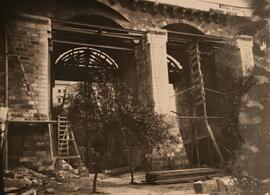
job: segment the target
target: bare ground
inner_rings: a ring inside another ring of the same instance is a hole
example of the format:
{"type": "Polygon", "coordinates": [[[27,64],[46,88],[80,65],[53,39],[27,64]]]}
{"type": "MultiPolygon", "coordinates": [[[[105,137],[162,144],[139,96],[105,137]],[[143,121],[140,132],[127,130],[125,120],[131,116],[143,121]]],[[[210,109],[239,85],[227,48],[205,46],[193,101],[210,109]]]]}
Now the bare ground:
{"type": "MultiPolygon", "coordinates": [[[[130,174],[125,174],[118,176],[113,177],[101,174],[99,175],[98,180],[97,187],[98,193],[94,193],[97,194],[126,195],[169,195],[194,194],[194,191],[192,187],[192,183],[177,184],[163,185],[147,185],[140,181],[144,180],[144,173],[135,173],[135,179],[138,183],[137,185],[133,185],[129,184],[130,174]]],[[[52,188],[55,190],[55,194],[64,195],[71,195],[76,194],[80,195],[93,194],[91,191],[92,189],[92,180],[93,174],[89,177],[83,177],[78,179],[74,179],[66,182],[62,182],[62,185],[52,188]]],[[[51,186],[44,186],[38,190],[38,194],[44,195],[49,193],[45,191],[51,186]]]]}

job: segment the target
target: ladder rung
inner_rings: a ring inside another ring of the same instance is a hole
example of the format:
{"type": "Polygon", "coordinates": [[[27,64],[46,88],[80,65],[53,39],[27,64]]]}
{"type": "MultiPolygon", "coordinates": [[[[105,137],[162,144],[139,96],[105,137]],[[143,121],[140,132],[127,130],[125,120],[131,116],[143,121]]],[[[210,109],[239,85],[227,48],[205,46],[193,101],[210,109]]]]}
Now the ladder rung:
{"type": "Polygon", "coordinates": [[[58,145],[68,145],[68,142],[64,143],[65,142],[59,142],[58,145]]]}
{"type": "Polygon", "coordinates": [[[67,117],[63,116],[58,116],[58,118],[66,118],[67,120],[67,117]]]}
{"type": "Polygon", "coordinates": [[[59,120],[58,118],[58,123],[66,123],[70,121],[67,120],[59,120]]]}
{"type": "Polygon", "coordinates": [[[58,128],[68,128],[68,125],[58,125],[58,128]]]}
{"type": "Polygon", "coordinates": [[[68,143],[65,143],[61,142],[63,143],[59,143],[57,144],[63,146],[64,145],[68,145],[68,143]]]}
{"type": "Polygon", "coordinates": [[[68,125],[58,125],[58,128],[68,128],[68,125]]]}

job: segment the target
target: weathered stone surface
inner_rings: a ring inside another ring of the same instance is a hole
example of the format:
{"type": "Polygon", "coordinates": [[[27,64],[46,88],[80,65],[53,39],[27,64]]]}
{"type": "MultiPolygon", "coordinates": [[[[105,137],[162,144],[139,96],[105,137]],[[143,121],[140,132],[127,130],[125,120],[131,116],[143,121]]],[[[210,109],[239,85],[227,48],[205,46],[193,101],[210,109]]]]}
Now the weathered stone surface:
{"type": "Polygon", "coordinates": [[[9,52],[15,56],[9,57],[9,85],[11,86],[9,92],[9,108],[10,106],[9,118],[17,117],[15,119],[38,119],[40,116],[30,112],[35,109],[43,119],[48,117],[49,100],[48,92],[49,93],[48,57],[49,53],[48,44],[49,33],[51,28],[49,19],[43,24],[38,18],[35,18],[24,15],[8,21],[7,27],[9,31],[8,46],[9,44],[9,52]],[[25,75],[21,67],[22,65],[25,72],[25,75]],[[27,84],[29,84],[31,90],[29,90],[27,84]]]}

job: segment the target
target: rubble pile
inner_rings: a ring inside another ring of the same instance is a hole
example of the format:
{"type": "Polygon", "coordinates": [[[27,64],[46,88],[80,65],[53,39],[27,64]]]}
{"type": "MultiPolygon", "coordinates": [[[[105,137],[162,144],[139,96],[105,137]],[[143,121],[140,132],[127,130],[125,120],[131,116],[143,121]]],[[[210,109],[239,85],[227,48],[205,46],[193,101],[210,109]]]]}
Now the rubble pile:
{"type": "Polygon", "coordinates": [[[31,186],[43,186],[46,182],[48,179],[48,177],[47,176],[42,174],[26,168],[21,167],[10,171],[5,174],[5,181],[8,183],[12,183],[16,186],[20,187],[31,186]]]}
{"type": "Polygon", "coordinates": [[[60,181],[60,180],[62,181],[74,179],[80,178],[80,176],[76,174],[75,174],[71,171],[62,170],[58,170],[58,172],[57,170],[55,174],[56,176],[56,180],[60,181]]]}
{"type": "Polygon", "coordinates": [[[64,181],[73,179],[77,179],[81,177],[88,176],[89,176],[88,171],[84,166],[80,166],[78,169],[74,169],[67,161],[63,160],[58,160],[56,166],[56,170],[55,174],[56,180],[60,181],[64,181]]]}

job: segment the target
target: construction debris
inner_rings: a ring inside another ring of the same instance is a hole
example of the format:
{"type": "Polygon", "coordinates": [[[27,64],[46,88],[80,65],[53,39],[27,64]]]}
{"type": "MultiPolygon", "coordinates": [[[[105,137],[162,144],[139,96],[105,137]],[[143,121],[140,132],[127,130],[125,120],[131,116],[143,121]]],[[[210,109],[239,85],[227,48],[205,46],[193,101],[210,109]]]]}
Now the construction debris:
{"type": "Polygon", "coordinates": [[[88,169],[84,166],[80,166],[78,170],[79,175],[82,177],[88,177],[89,175],[88,169]]]}
{"type": "Polygon", "coordinates": [[[72,179],[76,179],[80,178],[80,176],[73,173],[69,171],[61,170],[60,170],[56,172],[56,180],[59,181],[64,181],[62,182],[68,181],[72,179]]]}
{"type": "Polygon", "coordinates": [[[46,182],[48,179],[48,177],[47,176],[29,169],[20,167],[20,168],[15,169],[8,172],[5,176],[6,177],[5,180],[7,183],[11,183],[15,184],[14,186],[22,187],[29,186],[43,186],[46,182]]]}
{"type": "Polygon", "coordinates": [[[228,177],[216,177],[212,179],[205,181],[200,181],[202,180],[193,183],[193,188],[196,194],[207,194],[218,193],[231,194],[235,193],[240,192],[240,188],[239,190],[234,184],[232,180],[228,177]]]}

